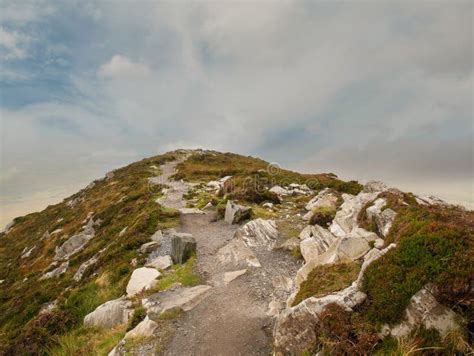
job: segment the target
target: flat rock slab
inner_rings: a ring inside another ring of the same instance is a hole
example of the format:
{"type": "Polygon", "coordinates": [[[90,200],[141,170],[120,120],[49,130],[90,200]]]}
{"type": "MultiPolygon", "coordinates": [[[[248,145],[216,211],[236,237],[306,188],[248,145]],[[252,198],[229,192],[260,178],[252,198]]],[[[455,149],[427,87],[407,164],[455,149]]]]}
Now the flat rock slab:
{"type": "Polygon", "coordinates": [[[189,214],[203,214],[205,213],[201,210],[197,208],[182,208],[178,210],[180,211],[179,212],[184,215],[189,214]]]}
{"type": "Polygon", "coordinates": [[[170,310],[177,309],[184,311],[188,311],[192,309],[206,298],[212,287],[208,285],[200,285],[194,287],[174,289],[154,294],[147,298],[142,300],[142,304],[146,310],[148,315],[152,320],[159,317],[162,313],[170,310]]]}
{"type": "Polygon", "coordinates": [[[240,270],[228,272],[224,273],[223,279],[223,283],[226,285],[228,284],[240,276],[246,273],[248,271],[245,269],[241,270],[240,270]]]}
{"type": "Polygon", "coordinates": [[[260,263],[255,255],[249,247],[245,243],[242,239],[234,238],[233,240],[223,247],[218,250],[217,255],[217,259],[219,263],[224,264],[235,266],[261,267],[260,263]]]}
{"type": "Polygon", "coordinates": [[[144,267],[140,267],[142,268],[135,269],[132,274],[128,283],[126,290],[127,292],[127,296],[131,296],[135,295],[140,292],[146,290],[153,288],[157,283],[156,279],[162,274],[154,268],[144,267]]]}

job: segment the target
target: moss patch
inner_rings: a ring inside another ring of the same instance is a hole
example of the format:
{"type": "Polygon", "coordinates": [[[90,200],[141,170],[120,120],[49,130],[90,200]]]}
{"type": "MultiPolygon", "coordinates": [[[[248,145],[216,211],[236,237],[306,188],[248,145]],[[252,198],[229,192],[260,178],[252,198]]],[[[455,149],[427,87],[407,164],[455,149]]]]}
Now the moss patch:
{"type": "Polygon", "coordinates": [[[293,306],[308,298],[313,296],[318,297],[343,289],[351,284],[357,277],[360,270],[360,264],[356,262],[345,263],[322,265],[317,267],[312,271],[310,273],[305,281],[301,284],[300,289],[293,302],[293,306]]]}

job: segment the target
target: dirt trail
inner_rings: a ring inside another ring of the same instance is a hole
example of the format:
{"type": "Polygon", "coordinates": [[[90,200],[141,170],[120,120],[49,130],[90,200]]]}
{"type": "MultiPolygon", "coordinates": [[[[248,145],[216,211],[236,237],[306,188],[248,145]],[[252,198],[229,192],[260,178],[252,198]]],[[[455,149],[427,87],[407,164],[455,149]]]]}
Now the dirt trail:
{"type": "MultiPolygon", "coordinates": [[[[292,257],[282,253],[265,251],[254,251],[263,267],[259,268],[248,268],[246,273],[226,285],[216,282],[222,279],[223,272],[233,270],[228,266],[219,265],[216,257],[217,251],[231,241],[238,226],[228,224],[221,220],[216,221],[214,211],[204,214],[187,214],[181,216],[181,231],[193,234],[197,242],[197,268],[204,281],[214,287],[207,298],[177,321],[177,332],[164,354],[168,356],[177,356],[194,355],[198,356],[229,355],[269,355],[271,351],[271,335],[272,319],[267,313],[269,302],[276,298],[282,300],[287,296],[278,292],[279,280],[293,277],[298,267],[292,257]]],[[[179,208],[186,205],[182,197],[189,187],[185,183],[169,181],[177,162],[171,162],[162,166],[164,183],[172,188],[160,202],[168,207],[179,208]]]]}

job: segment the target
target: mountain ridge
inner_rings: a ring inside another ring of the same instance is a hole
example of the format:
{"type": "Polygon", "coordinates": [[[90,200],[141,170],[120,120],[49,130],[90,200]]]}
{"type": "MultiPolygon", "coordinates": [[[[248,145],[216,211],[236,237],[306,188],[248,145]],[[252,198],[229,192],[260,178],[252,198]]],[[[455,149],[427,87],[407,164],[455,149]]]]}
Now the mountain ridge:
{"type": "MultiPolygon", "coordinates": [[[[83,326],[83,319],[103,303],[121,298],[134,270],[144,267],[154,258],[171,253],[167,238],[181,230],[198,240],[197,256],[182,264],[175,264],[171,270],[161,270],[157,285],[149,289],[159,294],[176,287],[194,288],[205,282],[213,286],[210,299],[219,291],[225,292],[246,283],[258,292],[248,300],[248,308],[252,299],[263,311],[262,301],[271,302],[272,315],[262,312],[267,331],[251,343],[246,353],[274,352],[284,354],[294,354],[329,347],[314,330],[306,341],[308,349],[293,349],[291,338],[302,339],[298,327],[288,321],[301,305],[317,298],[309,279],[315,278],[323,257],[327,255],[331,262],[323,265],[340,267],[336,259],[358,264],[371,249],[381,251],[392,243],[398,246],[368,267],[361,287],[370,303],[363,315],[365,328],[374,329],[368,334],[346,337],[348,343],[356,344],[360,349],[343,349],[344,345],[334,345],[334,350],[356,351],[369,347],[395,347],[375,330],[378,323],[398,323],[411,298],[428,283],[446,283],[434,294],[466,320],[470,320],[472,311],[468,264],[473,261],[468,254],[472,249],[472,213],[430,197],[420,197],[375,183],[362,185],[354,181],[344,182],[332,174],[302,174],[282,169],[257,158],[203,150],[178,150],[147,158],[110,172],[61,202],[36,213],[14,219],[13,225],[0,235],[0,274],[3,309],[7,312],[0,318],[2,354],[60,354],[67,349],[67,340],[75,340],[74,353],[106,354],[113,349],[120,355],[129,346],[135,354],[169,353],[169,346],[186,353],[176,325],[185,330],[195,314],[201,313],[206,301],[184,316],[154,319],[166,332],[155,334],[147,346],[121,341],[127,328],[131,330],[143,321],[146,294],[141,303],[132,298],[133,309],[125,327],[95,330],[83,326]],[[258,288],[252,278],[264,278],[247,264],[244,275],[223,288],[220,274],[214,270],[213,263],[226,245],[206,247],[210,242],[198,232],[216,225],[226,237],[220,243],[233,244],[231,250],[253,254],[265,271],[267,263],[279,261],[290,271],[269,272],[276,281],[261,280],[262,288],[258,288]],[[231,224],[230,231],[220,220],[229,210],[229,201],[238,202],[237,209],[249,208],[248,223],[231,224]],[[393,285],[383,275],[402,276],[407,270],[421,280],[416,283],[403,281],[393,288],[404,288],[411,283],[408,293],[383,294],[386,284],[393,285]],[[423,257],[424,265],[417,270],[404,253],[418,251],[424,256],[425,244],[434,246],[430,253],[449,261],[457,258],[458,264],[446,263],[423,257]],[[328,247],[334,242],[346,241],[351,233],[349,246],[335,246],[336,255],[328,247]],[[294,298],[303,287],[306,291],[302,300],[294,302],[294,298]],[[396,302],[398,308],[389,308],[384,301],[388,298],[396,302]],[[168,237],[152,240],[159,230],[168,237]],[[405,262],[397,269],[393,268],[398,258],[405,262]],[[321,233],[333,236],[330,240],[322,240],[321,233]],[[202,248],[208,249],[209,260],[203,255],[202,248]],[[284,306],[287,298],[297,304],[284,306]],[[445,289],[454,286],[455,294],[445,289]],[[356,253],[354,242],[361,251],[356,253]],[[438,244],[449,252],[439,250],[438,244]]],[[[354,265],[349,275],[343,270],[331,271],[337,280],[340,276],[344,282],[325,289],[326,294],[346,286],[360,267],[354,265]]],[[[346,313],[330,305],[327,312],[346,318],[346,313]]],[[[469,328],[465,326],[459,340],[470,340],[469,328]]],[[[203,353],[208,346],[198,344],[202,334],[195,341],[203,353]]],[[[216,321],[209,321],[208,327],[212,328],[216,321]]],[[[236,335],[230,344],[243,335],[236,335]]],[[[299,315],[307,322],[308,316],[299,315]]]]}

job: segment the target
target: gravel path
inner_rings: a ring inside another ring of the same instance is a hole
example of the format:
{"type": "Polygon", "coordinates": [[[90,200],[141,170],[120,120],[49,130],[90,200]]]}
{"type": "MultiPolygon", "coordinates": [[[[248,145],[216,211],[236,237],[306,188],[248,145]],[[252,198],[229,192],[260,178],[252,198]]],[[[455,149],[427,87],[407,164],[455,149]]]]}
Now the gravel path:
{"type": "MultiPolygon", "coordinates": [[[[168,356],[181,356],[194,355],[198,356],[231,355],[271,355],[271,347],[273,318],[268,315],[268,306],[271,301],[284,302],[290,293],[291,283],[300,264],[289,254],[277,251],[253,250],[263,267],[259,268],[247,268],[247,272],[226,285],[222,281],[223,272],[235,270],[232,266],[224,266],[218,263],[216,256],[218,250],[232,240],[238,225],[230,225],[221,220],[216,221],[214,212],[206,212],[206,214],[187,214],[181,216],[181,231],[191,233],[197,241],[197,266],[199,273],[205,282],[214,286],[208,297],[193,309],[176,321],[177,331],[164,353],[168,356]]],[[[175,169],[177,162],[171,162],[162,166],[164,183],[172,188],[160,202],[168,207],[179,208],[186,205],[182,197],[189,187],[186,183],[169,181],[175,169]]]]}

